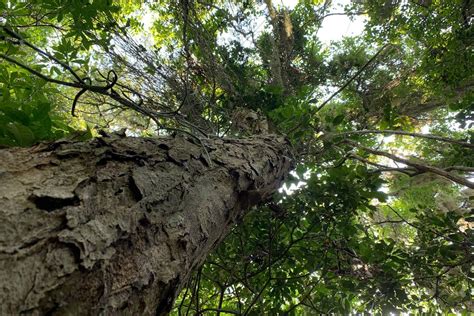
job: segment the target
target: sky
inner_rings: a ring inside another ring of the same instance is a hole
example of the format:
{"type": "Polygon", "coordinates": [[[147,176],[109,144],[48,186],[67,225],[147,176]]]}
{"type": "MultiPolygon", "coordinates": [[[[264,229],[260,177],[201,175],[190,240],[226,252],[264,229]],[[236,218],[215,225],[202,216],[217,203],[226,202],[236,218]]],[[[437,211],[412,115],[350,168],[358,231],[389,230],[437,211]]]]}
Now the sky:
{"type": "MultiPolygon", "coordinates": [[[[333,16],[329,16],[325,18],[317,34],[320,41],[329,47],[331,41],[338,41],[344,36],[352,36],[362,34],[364,27],[365,17],[361,16],[355,16],[352,21],[345,15],[335,15],[333,16]]],[[[332,8],[331,13],[340,13],[344,12],[343,7],[346,5],[350,4],[351,0],[333,0],[331,6],[332,8]]],[[[283,5],[291,9],[295,7],[299,0],[274,0],[274,5],[283,5]]],[[[149,29],[152,25],[154,19],[151,13],[149,12],[144,15],[142,21],[145,25],[145,29],[149,29]]],[[[251,45],[251,41],[242,37],[240,38],[242,46],[251,45]]],[[[220,40],[224,41],[233,38],[231,34],[222,34],[220,40]]],[[[264,26],[264,17],[261,17],[262,21],[258,21],[255,23],[259,26],[264,26]]],[[[257,27],[257,33],[263,30],[257,27]]]]}
{"type": "MultiPolygon", "coordinates": [[[[352,36],[361,34],[364,28],[364,17],[360,16],[356,16],[352,22],[346,15],[336,15],[334,16],[329,16],[324,19],[322,26],[318,32],[318,37],[322,43],[329,45],[331,41],[338,41],[344,36],[352,36]]],[[[350,4],[351,0],[333,0],[331,13],[334,12],[344,12],[343,7],[346,5],[350,4]]],[[[298,0],[279,0],[281,4],[291,9],[297,4],[298,0]]]]}
{"type": "MultiPolygon", "coordinates": [[[[345,36],[353,36],[361,34],[364,28],[364,17],[357,16],[351,21],[346,15],[336,15],[332,16],[329,16],[324,19],[321,27],[318,32],[318,38],[323,44],[329,46],[332,41],[339,41],[345,36]]],[[[343,7],[349,4],[351,0],[333,0],[331,13],[334,12],[343,12],[343,7]]],[[[292,184],[288,187],[284,186],[280,189],[280,192],[284,191],[288,194],[293,194],[297,189],[306,185],[306,182],[302,181],[296,184],[292,184]]],[[[291,9],[297,4],[298,0],[279,0],[281,4],[291,9]]],[[[305,177],[309,175],[306,173],[305,177]]]]}

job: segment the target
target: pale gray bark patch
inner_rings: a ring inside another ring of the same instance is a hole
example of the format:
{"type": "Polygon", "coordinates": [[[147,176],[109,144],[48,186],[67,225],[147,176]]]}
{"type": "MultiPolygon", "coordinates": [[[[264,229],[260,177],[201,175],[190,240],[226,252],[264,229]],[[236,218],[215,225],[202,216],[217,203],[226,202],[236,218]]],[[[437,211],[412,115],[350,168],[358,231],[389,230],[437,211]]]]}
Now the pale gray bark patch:
{"type": "Polygon", "coordinates": [[[213,139],[204,142],[213,164],[209,166],[202,146],[185,137],[149,138],[129,138],[112,135],[85,142],[60,141],[50,144],[41,144],[31,148],[17,148],[0,150],[0,314],[24,313],[31,314],[113,314],[122,312],[128,314],[166,314],[180,290],[189,278],[193,268],[202,264],[208,254],[226,235],[236,220],[244,215],[246,209],[269,198],[280,185],[292,166],[288,143],[281,137],[273,135],[257,136],[246,139],[213,139]]]}

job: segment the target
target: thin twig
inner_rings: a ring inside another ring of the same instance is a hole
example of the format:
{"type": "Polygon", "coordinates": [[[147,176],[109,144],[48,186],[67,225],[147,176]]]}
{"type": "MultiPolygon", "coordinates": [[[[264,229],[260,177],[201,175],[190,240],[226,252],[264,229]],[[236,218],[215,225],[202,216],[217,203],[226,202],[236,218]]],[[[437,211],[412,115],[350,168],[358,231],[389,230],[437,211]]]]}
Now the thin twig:
{"type": "Polygon", "coordinates": [[[16,33],[7,27],[3,25],[3,30],[9,35],[17,39],[22,43],[36,51],[42,55],[47,57],[60,65],[65,69],[71,73],[79,83],[85,84],[85,83],[73,69],[68,65],[47,52],[37,47],[26,40],[20,35],[16,33]]]}
{"type": "Polygon", "coordinates": [[[388,204],[385,205],[400,218],[403,222],[412,227],[418,230],[434,234],[435,235],[438,237],[445,239],[447,239],[453,242],[458,244],[462,244],[463,243],[459,241],[450,237],[451,236],[446,236],[435,231],[430,229],[424,229],[418,226],[407,220],[396,211],[393,207],[388,204]]]}
{"type": "Polygon", "coordinates": [[[200,310],[200,315],[207,311],[214,311],[218,313],[217,315],[219,315],[219,313],[225,313],[237,315],[241,315],[242,314],[238,311],[229,310],[216,308],[207,308],[200,310]]]}
{"type": "Polygon", "coordinates": [[[391,44],[384,44],[360,69],[341,87],[335,92],[319,106],[316,110],[316,112],[318,112],[336,96],[341,92],[354,80],[379,56],[384,50],[384,49],[390,45],[391,44]]]}
{"type": "Polygon", "coordinates": [[[259,292],[253,299],[243,314],[244,316],[248,315],[248,314],[253,306],[258,300],[268,285],[270,283],[271,279],[267,279],[267,280],[259,292]]]}

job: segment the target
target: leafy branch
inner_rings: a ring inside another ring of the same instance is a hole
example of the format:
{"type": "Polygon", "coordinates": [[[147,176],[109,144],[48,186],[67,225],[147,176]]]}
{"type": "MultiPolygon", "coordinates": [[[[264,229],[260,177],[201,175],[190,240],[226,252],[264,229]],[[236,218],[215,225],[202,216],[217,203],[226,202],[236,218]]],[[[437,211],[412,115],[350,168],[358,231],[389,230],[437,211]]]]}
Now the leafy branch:
{"type": "Polygon", "coordinates": [[[339,135],[343,135],[366,134],[391,134],[402,135],[421,138],[429,139],[444,142],[446,142],[469,148],[474,148],[474,144],[473,144],[459,140],[431,134],[425,134],[408,132],[397,130],[358,130],[356,131],[351,131],[339,133],[339,135]]]}
{"type": "MultiPolygon", "coordinates": [[[[74,116],[75,107],[81,95],[88,91],[100,94],[109,97],[125,107],[133,110],[150,118],[161,128],[185,133],[195,138],[199,138],[190,132],[176,128],[162,126],[158,119],[163,118],[175,119],[178,123],[196,130],[206,137],[208,136],[202,129],[189,122],[176,111],[170,112],[157,112],[142,106],[143,100],[142,95],[137,92],[133,89],[118,83],[118,76],[114,70],[110,70],[106,76],[99,74],[106,82],[106,86],[92,85],[90,77],[81,78],[74,69],[64,62],[58,59],[49,53],[39,48],[26,40],[20,35],[3,25],[2,29],[15,40],[17,45],[25,45],[54,62],[58,64],[70,73],[76,79],[73,82],[61,80],[49,77],[27,65],[5,54],[0,53],[0,58],[16,65],[34,75],[48,82],[63,86],[80,89],[73,101],[71,112],[74,116]],[[135,102],[127,95],[128,91],[138,97],[139,101],[135,102]],[[121,87],[118,91],[113,88],[116,86],[121,87]]],[[[4,37],[3,40],[8,40],[4,37]]]]}
{"type": "Polygon", "coordinates": [[[429,172],[439,175],[452,181],[470,188],[474,190],[474,183],[464,178],[451,173],[444,169],[429,165],[425,163],[416,162],[382,151],[366,147],[358,143],[351,140],[344,140],[344,142],[349,144],[371,154],[379,156],[383,156],[397,162],[402,163],[415,169],[420,173],[429,172]]]}
{"type": "Polygon", "coordinates": [[[360,75],[368,66],[374,62],[377,58],[390,44],[384,44],[363,66],[336,91],[317,107],[316,112],[318,112],[326,105],[335,97],[340,93],[353,81],[360,76],[360,75]]]}

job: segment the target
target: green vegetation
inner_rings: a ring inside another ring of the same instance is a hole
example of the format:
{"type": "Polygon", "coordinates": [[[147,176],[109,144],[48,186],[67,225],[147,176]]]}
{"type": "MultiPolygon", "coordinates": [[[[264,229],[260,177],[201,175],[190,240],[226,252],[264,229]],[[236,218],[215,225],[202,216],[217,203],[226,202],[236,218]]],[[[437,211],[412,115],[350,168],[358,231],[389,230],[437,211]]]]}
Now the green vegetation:
{"type": "Polygon", "coordinates": [[[5,0],[0,3],[0,146],[31,146],[38,142],[68,137],[82,139],[93,137],[101,129],[117,130],[124,127],[132,136],[154,136],[180,132],[195,137],[244,137],[256,132],[236,127],[236,108],[266,115],[270,132],[285,134],[294,147],[297,166],[283,191],[266,204],[252,210],[196,272],[178,299],[173,314],[190,314],[298,315],[407,312],[421,314],[474,312],[474,232],[474,128],[474,3],[470,0],[423,0],[403,1],[361,0],[339,9],[322,0],[302,0],[292,9],[281,6],[279,1],[180,0],[176,1],[85,0],[5,0]],[[367,18],[363,35],[348,37],[327,47],[318,40],[317,32],[325,18],[335,12],[367,18]]]}

